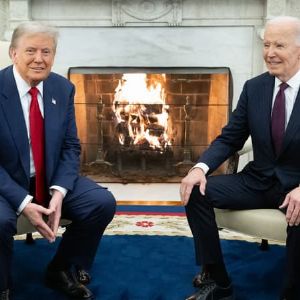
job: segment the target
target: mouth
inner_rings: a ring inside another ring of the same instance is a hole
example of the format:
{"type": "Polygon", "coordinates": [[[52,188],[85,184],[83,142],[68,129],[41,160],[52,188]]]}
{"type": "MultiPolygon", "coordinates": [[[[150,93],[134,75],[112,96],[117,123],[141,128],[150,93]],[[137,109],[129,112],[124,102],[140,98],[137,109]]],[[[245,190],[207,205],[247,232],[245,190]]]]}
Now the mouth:
{"type": "Polygon", "coordinates": [[[281,62],[272,61],[268,61],[267,64],[272,67],[275,66],[277,66],[281,64],[281,62]]]}
{"type": "Polygon", "coordinates": [[[34,72],[39,72],[37,73],[44,71],[44,68],[42,67],[33,67],[30,69],[34,72]]]}

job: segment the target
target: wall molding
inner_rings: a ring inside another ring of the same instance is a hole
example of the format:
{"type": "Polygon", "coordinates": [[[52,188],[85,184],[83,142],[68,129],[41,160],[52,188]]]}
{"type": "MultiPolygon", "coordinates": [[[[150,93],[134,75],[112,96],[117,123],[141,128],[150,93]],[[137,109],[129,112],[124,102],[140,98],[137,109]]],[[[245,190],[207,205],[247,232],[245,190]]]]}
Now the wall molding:
{"type": "Polygon", "coordinates": [[[125,26],[126,24],[130,24],[151,25],[159,23],[160,24],[166,24],[170,26],[179,26],[182,22],[182,0],[166,0],[162,1],[146,0],[129,0],[125,1],[117,0],[112,0],[112,22],[113,26],[125,26]]]}

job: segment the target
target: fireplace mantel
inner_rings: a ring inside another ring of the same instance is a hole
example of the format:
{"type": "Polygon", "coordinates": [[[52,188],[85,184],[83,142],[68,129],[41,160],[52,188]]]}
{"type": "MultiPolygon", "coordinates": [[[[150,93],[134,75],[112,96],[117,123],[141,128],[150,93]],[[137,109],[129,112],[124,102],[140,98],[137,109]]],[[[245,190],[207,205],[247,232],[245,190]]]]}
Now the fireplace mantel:
{"type": "Polygon", "coordinates": [[[1,18],[3,24],[8,24],[8,30],[13,29],[17,23],[31,19],[45,21],[52,23],[59,26],[82,26],[86,27],[101,26],[180,26],[233,25],[246,24],[259,25],[264,17],[264,8],[265,2],[268,2],[267,6],[270,12],[282,11],[285,6],[285,1],[241,0],[230,0],[226,1],[212,0],[208,1],[202,0],[164,0],[160,1],[152,0],[106,0],[102,1],[94,0],[85,1],[79,0],[72,1],[62,0],[2,0],[0,6],[0,11],[4,12],[1,18]]]}
{"type": "Polygon", "coordinates": [[[85,27],[104,26],[215,26],[233,26],[250,25],[259,26],[271,17],[284,14],[298,16],[300,15],[300,3],[296,0],[229,0],[225,1],[213,0],[164,0],[160,1],[152,0],[90,0],[86,1],[80,0],[71,1],[65,0],[2,0],[0,3],[0,23],[1,27],[6,29],[8,35],[17,23],[32,19],[50,22],[58,26],[81,26],[85,27]]]}

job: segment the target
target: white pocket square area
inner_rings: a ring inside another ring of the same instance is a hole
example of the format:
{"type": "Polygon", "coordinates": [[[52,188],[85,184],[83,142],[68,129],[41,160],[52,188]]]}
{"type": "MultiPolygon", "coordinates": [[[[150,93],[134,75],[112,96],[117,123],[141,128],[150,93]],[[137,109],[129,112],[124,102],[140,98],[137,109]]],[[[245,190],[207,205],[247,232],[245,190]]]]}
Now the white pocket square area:
{"type": "Polygon", "coordinates": [[[52,104],[56,105],[56,100],[54,99],[52,99],[52,104]]]}

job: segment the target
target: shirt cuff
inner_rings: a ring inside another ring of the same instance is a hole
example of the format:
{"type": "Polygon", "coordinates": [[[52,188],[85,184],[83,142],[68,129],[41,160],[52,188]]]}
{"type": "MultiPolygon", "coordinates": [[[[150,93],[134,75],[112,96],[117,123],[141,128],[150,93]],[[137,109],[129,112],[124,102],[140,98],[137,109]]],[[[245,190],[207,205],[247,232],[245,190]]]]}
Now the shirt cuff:
{"type": "Polygon", "coordinates": [[[27,204],[31,202],[33,198],[31,195],[27,195],[18,208],[17,213],[16,211],[17,215],[20,215],[27,204]]]}
{"type": "Polygon", "coordinates": [[[68,191],[67,189],[60,186],[54,185],[50,187],[50,195],[54,194],[53,193],[52,189],[53,190],[57,190],[62,193],[63,197],[63,199],[66,195],[68,191]]]}
{"type": "Polygon", "coordinates": [[[205,163],[199,162],[201,163],[197,163],[194,167],[193,166],[191,170],[195,168],[199,168],[202,169],[202,170],[206,176],[207,172],[208,174],[209,168],[205,163]]]}

